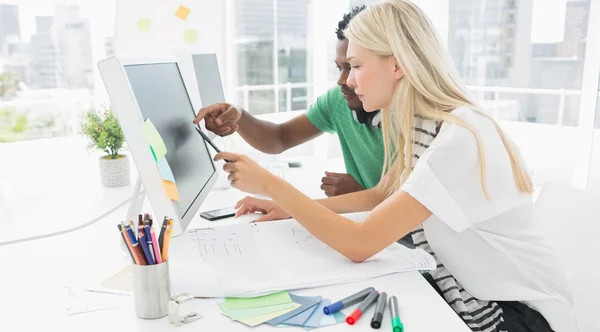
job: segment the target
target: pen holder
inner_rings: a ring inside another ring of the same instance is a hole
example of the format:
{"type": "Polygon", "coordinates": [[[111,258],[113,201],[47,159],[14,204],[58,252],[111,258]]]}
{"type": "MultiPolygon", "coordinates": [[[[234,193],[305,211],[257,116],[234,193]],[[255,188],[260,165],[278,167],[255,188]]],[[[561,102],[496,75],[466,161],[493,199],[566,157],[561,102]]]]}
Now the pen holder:
{"type": "Polygon", "coordinates": [[[170,292],[170,283],[168,261],[160,264],[152,265],[139,265],[133,264],[132,268],[134,284],[134,297],[136,314],[139,318],[148,319],[155,319],[167,316],[169,312],[169,301],[171,297],[170,292]]]}

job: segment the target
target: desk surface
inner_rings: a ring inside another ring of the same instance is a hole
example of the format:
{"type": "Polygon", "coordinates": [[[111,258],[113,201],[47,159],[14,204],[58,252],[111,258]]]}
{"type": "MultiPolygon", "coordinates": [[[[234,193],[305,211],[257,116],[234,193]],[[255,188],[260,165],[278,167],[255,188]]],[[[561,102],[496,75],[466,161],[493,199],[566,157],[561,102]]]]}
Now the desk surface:
{"type": "MultiPolygon", "coordinates": [[[[198,321],[175,329],[166,318],[149,321],[136,318],[133,311],[133,298],[127,298],[126,305],[116,308],[65,317],[66,308],[72,301],[64,284],[79,280],[102,280],[126,265],[127,258],[118,245],[120,240],[115,225],[126,214],[127,205],[104,218],[101,222],[72,234],[20,244],[0,247],[0,255],[3,259],[1,271],[0,296],[0,330],[13,331],[37,330],[60,327],[61,331],[162,331],[170,329],[181,331],[226,331],[248,330],[246,326],[231,321],[220,314],[216,303],[221,300],[194,300],[186,304],[185,309],[200,311],[205,317],[198,321]]],[[[298,295],[318,295],[335,300],[343,297],[355,290],[370,286],[398,297],[401,316],[407,331],[470,331],[467,327],[444,301],[417,272],[392,275],[354,283],[297,291],[298,295]]],[[[288,170],[288,180],[312,196],[320,194],[317,183],[324,169],[306,164],[304,168],[288,170]]],[[[201,210],[208,210],[233,204],[245,195],[235,189],[211,191],[201,210]]],[[[372,314],[372,308],[352,329],[371,332],[368,324],[372,314]]],[[[341,331],[349,328],[345,323],[324,328],[330,331],[341,331]]],[[[208,222],[197,217],[190,227],[203,225],[208,222]]],[[[391,324],[387,314],[381,331],[389,330],[391,324]]],[[[217,224],[227,224],[235,221],[226,218],[217,224]]],[[[275,329],[269,326],[258,326],[255,330],[275,329]]],[[[244,222],[243,217],[234,222],[244,222]]]]}

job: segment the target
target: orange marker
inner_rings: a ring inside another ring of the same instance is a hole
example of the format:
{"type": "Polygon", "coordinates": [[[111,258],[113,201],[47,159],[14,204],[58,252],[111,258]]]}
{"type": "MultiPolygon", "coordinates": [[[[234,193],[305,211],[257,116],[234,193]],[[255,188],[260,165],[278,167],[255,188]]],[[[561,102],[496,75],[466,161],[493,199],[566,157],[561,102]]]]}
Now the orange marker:
{"type": "Polygon", "coordinates": [[[168,258],[168,252],[170,241],[172,234],[172,221],[170,221],[170,222],[165,233],[164,241],[162,249],[162,260],[167,262],[168,258]]]}

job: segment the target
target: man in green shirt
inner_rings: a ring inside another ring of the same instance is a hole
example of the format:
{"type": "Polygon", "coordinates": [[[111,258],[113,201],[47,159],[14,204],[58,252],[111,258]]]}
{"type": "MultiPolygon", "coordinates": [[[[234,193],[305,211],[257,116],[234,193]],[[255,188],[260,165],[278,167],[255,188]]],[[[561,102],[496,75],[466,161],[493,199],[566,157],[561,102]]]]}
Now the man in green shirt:
{"type": "Polygon", "coordinates": [[[362,103],[352,89],[345,84],[351,68],[346,56],[348,41],[342,34],[350,20],[366,7],[356,7],[339,22],[336,32],[338,38],[335,63],[340,72],[336,87],[319,97],[306,113],[281,124],[276,124],[256,118],[241,108],[227,103],[221,103],[202,108],[194,122],[199,123],[203,118],[207,129],[221,136],[227,136],[236,131],[253,147],[265,153],[277,154],[313,139],[325,132],[330,133],[337,133],[341,146],[347,174],[343,174],[327,172],[323,178],[321,188],[327,196],[335,196],[372,188],[376,186],[380,180],[383,164],[383,145],[381,129],[373,126],[369,123],[359,123],[355,118],[354,112],[357,118],[365,117],[367,113],[363,109],[362,103]]]}

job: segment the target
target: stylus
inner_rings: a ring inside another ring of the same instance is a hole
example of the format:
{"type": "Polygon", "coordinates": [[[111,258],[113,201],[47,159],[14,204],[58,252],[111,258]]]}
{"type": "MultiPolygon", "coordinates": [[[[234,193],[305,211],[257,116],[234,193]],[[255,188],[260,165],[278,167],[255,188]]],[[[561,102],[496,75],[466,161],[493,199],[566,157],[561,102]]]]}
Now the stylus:
{"type": "MultiPolygon", "coordinates": [[[[217,153],[221,153],[221,151],[211,140],[204,132],[197,127],[194,127],[196,130],[203,138],[217,153]]],[[[230,160],[225,159],[225,162],[230,162],[230,160]]]]}

